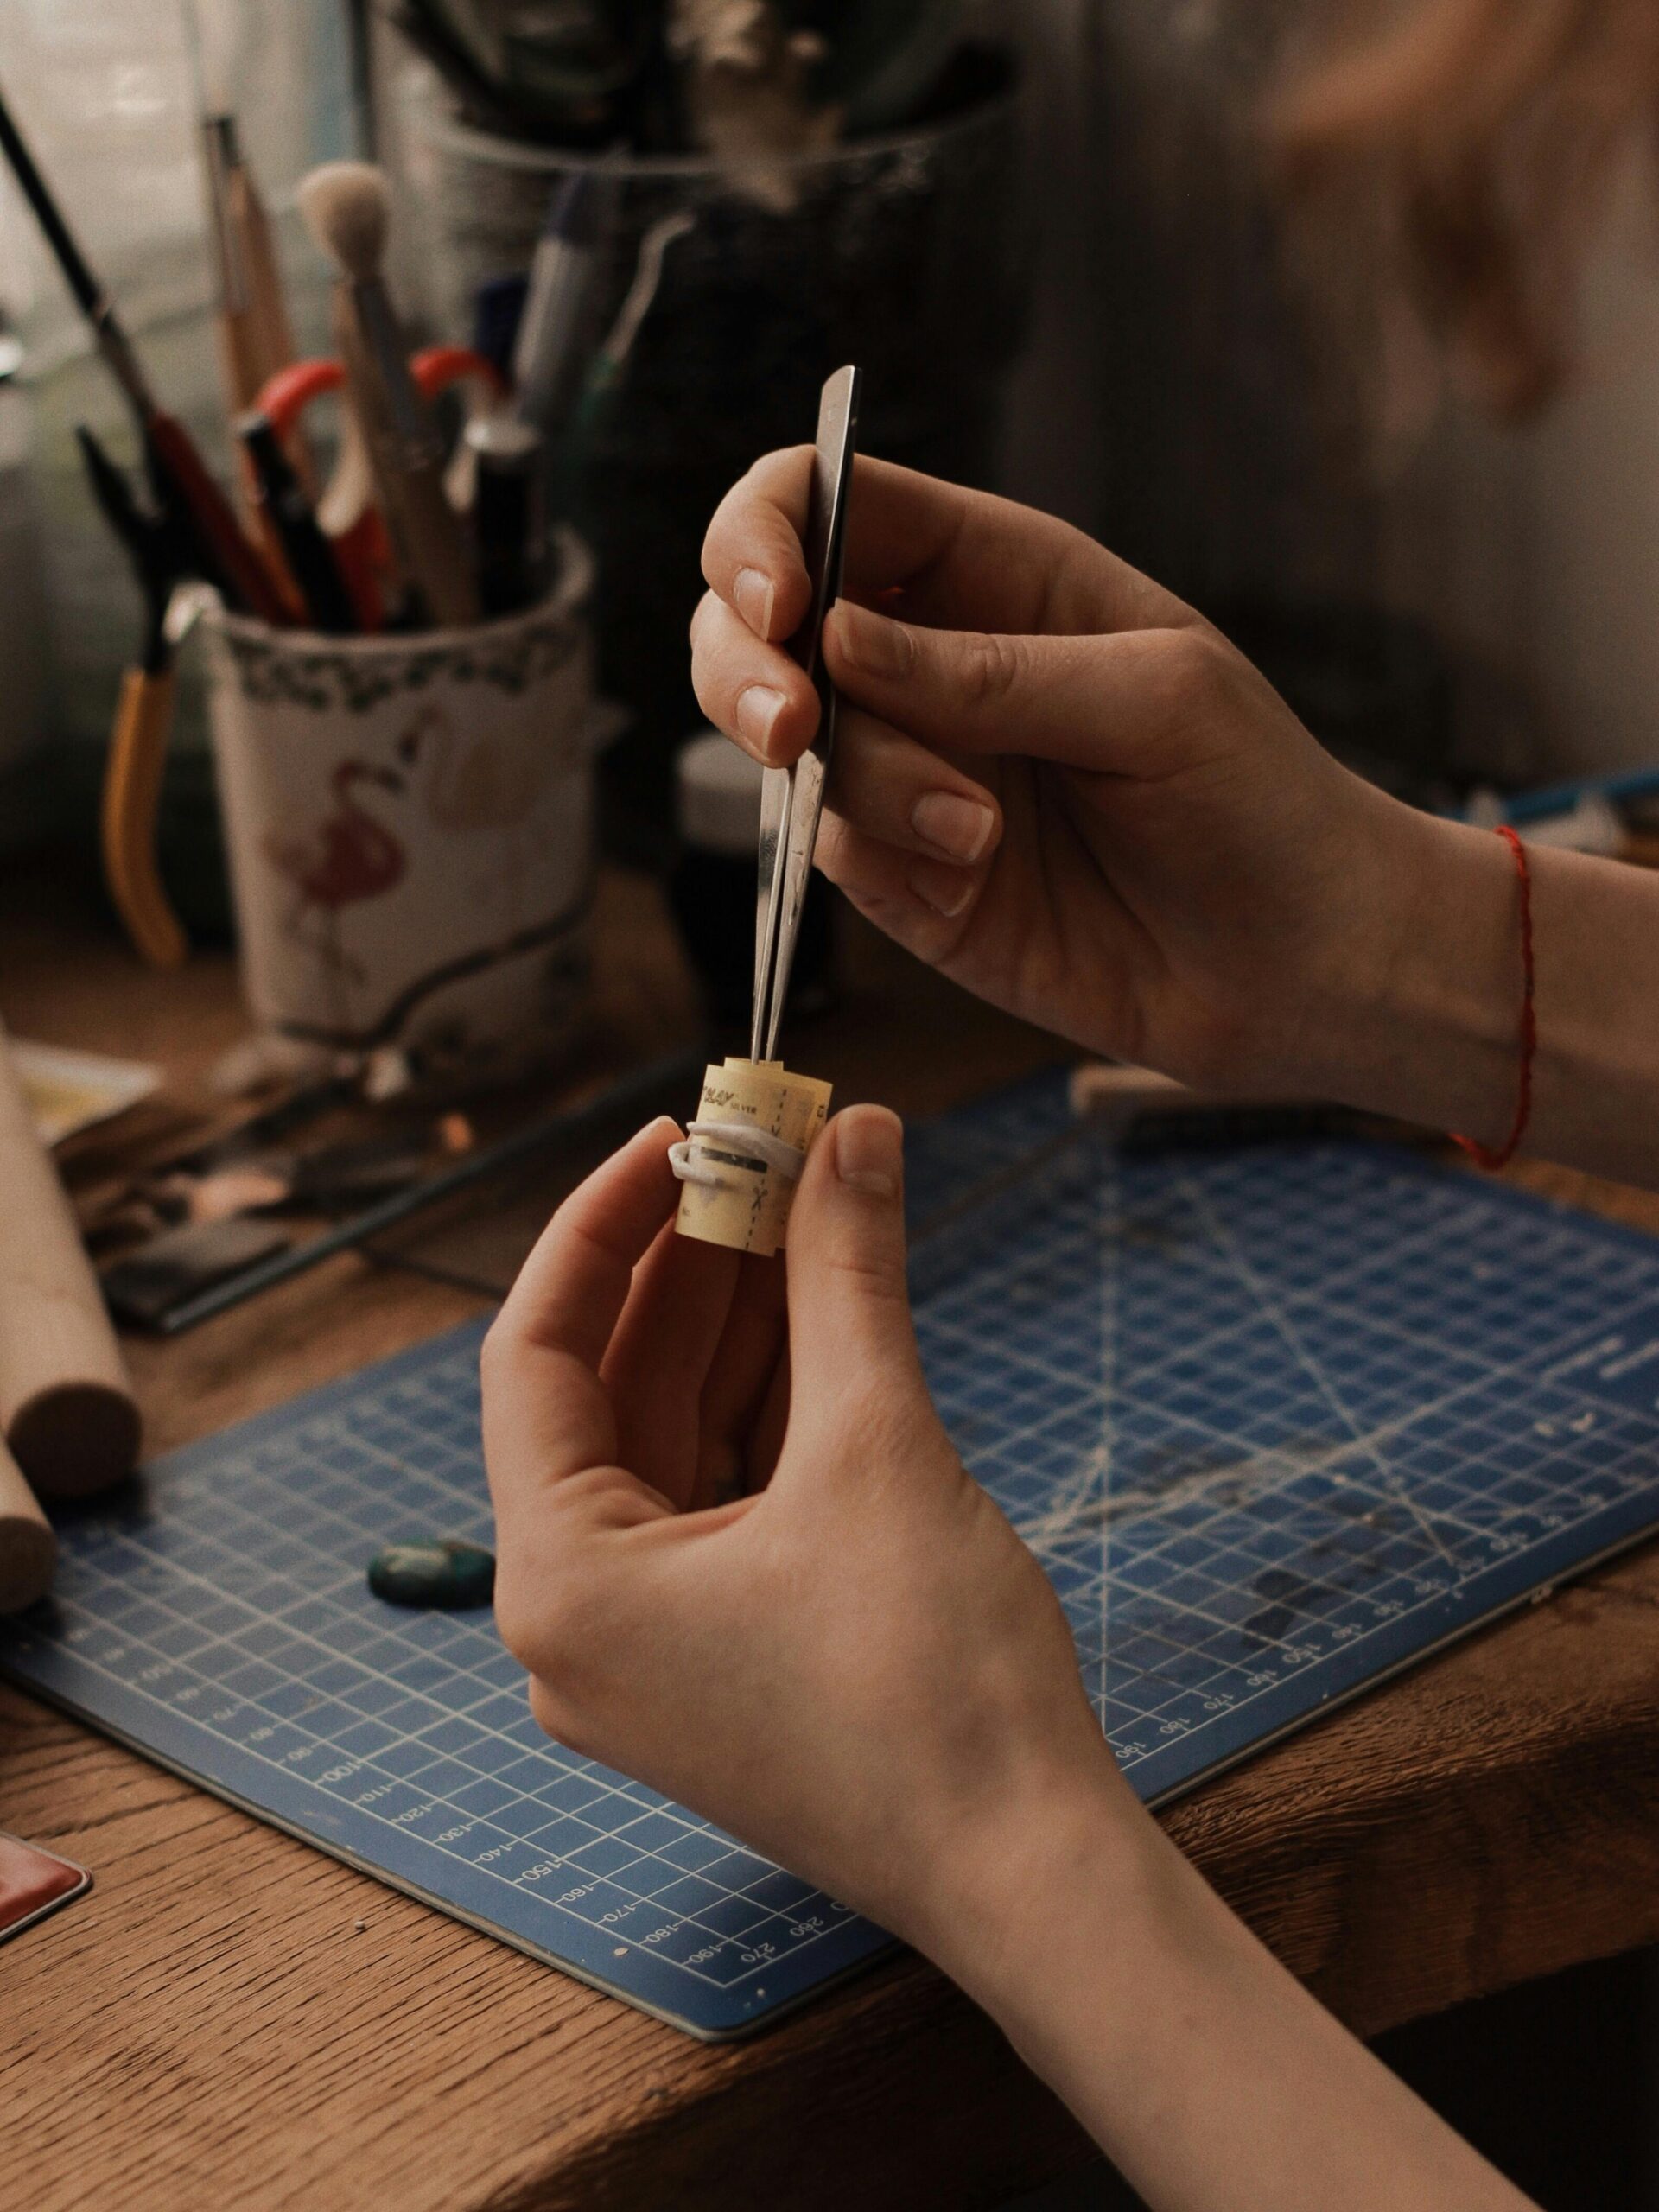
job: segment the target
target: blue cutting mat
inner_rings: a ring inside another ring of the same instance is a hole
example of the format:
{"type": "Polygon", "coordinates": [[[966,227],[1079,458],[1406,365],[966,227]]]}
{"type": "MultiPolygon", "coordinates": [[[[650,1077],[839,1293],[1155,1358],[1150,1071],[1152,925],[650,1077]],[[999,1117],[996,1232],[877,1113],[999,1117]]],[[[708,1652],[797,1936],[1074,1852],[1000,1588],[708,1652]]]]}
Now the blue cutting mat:
{"type": "MultiPolygon", "coordinates": [[[[1331,1143],[1120,1162],[1094,1138],[1040,1155],[1067,1127],[1062,1085],[1046,1079],[950,1116],[912,1140],[912,1211],[938,1224],[916,1251],[918,1327],[937,1400],[966,1458],[1044,1561],[1071,1618],[1087,1684],[1119,1758],[1143,1797],[1166,1797],[1521,1598],[1659,1524],[1659,1243],[1384,1148],[1331,1143]],[[998,1173],[1037,1149],[1040,1164],[1001,1190],[998,1173]]],[[[484,1615],[416,1615],[381,1605],[364,1586],[366,1558],[390,1534],[429,1531],[491,1540],[477,1439],[476,1326],[468,1326],[161,1462],[124,1498],[66,1521],[55,1599],[0,1635],[0,1666],[134,1745],[367,1871],[705,2037],[742,2032],[881,1948],[882,1933],[639,1783],[548,1744],[527,1714],[521,1676],[484,1615]]]]}

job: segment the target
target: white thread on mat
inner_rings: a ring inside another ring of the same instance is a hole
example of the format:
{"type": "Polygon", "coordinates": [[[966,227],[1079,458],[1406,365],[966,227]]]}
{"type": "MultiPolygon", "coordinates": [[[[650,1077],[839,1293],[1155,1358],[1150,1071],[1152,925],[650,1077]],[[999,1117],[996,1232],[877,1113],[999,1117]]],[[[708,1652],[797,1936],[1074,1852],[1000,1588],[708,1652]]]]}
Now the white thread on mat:
{"type": "Polygon", "coordinates": [[[791,1181],[798,1178],[804,1163],[804,1154],[786,1141],[744,1122],[697,1119],[688,1124],[687,1138],[670,1147],[668,1156],[674,1173],[681,1179],[715,1189],[730,1185],[729,1168],[775,1173],[791,1181]]]}

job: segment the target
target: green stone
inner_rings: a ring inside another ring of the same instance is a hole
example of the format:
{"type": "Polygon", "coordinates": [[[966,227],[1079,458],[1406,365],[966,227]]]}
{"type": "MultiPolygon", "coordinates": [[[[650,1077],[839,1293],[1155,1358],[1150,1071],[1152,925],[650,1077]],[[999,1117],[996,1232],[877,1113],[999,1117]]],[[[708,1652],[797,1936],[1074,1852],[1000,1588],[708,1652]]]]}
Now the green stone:
{"type": "Polygon", "coordinates": [[[380,1549],[368,1566],[369,1587],[378,1596],[391,1603],[410,1607],[459,1609],[489,1605],[493,1597],[496,1560],[491,1552],[474,1544],[454,1539],[429,1539],[390,1543],[380,1549]]]}

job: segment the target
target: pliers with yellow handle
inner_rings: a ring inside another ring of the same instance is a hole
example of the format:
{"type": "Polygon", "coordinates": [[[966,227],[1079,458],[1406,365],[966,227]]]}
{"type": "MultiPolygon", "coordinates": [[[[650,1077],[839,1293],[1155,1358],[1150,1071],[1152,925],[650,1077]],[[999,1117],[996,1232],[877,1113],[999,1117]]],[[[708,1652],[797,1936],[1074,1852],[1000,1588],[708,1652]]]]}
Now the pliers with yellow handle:
{"type": "Polygon", "coordinates": [[[133,944],[144,960],[160,968],[179,965],[187,956],[188,941],[160,880],[156,856],[156,818],[174,709],[175,671],[167,619],[175,587],[195,569],[194,548],[181,519],[163,494],[153,512],[140,505],[124,474],[83,424],[76,431],[94,497],[131,560],[145,603],[145,639],[141,660],[124,675],[105,776],[101,812],[101,844],[106,886],[133,944]]]}

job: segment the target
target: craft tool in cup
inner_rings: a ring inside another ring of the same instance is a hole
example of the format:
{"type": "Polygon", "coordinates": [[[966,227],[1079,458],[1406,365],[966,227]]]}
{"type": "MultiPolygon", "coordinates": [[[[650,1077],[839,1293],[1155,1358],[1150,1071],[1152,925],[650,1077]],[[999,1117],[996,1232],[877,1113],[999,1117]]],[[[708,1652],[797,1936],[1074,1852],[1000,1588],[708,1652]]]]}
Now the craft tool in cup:
{"type": "Polygon", "coordinates": [[[310,627],[332,634],[349,634],[358,628],[355,607],[331,543],[319,525],[302,482],[269,416],[255,410],[238,416],[235,428],[257,489],[258,506],[302,601],[305,620],[310,627]]]}
{"type": "MultiPolygon", "coordinates": [[[[471,347],[442,344],[423,348],[411,357],[408,368],[418,392],[429,404],[455,388],[461,391],[468,423],[498,413],[507,393],[505,380],[486,357],[471,347]]],[[[375,493],[373,474],[360,431],[348,405],[334,468],[317,502],[317,521],[342,553],[372,507],[375,493]]],[[[346,381],[345,367],[337,359],[303,359],[276,376],[262,390],[258,404],[285,442],[308,408],[319,397],[341,390],[346,381]]],[[[445,467],[445,489],[451,505],[460,515],[469,504],[473,467],[463,441],[457,444],[445,467]]]]}
{"type": "Polygon", "coordinates": [[[139,1445],[139,1417],[131,1387],[67,1195],[37,1134],[0,1027],[0,1438],[35,1492],[50,1497],[79,1496],[107,1487],[132,1471],[139,1445]]]}
{"type": "Polygon", "coordinates": [[[488,617],[513,613],[529,604],[545,588],[549,560],[544,489],[545,441],[531,423],[496,416],[473,421],[463,434],[474,466],[471,518],[478,583],[484,612],[488,617]]]}
{"type": "Polygon", "coordinates": [[[151,966],[175,967],[187,957],[188,943],[160,880],[156,854],[156,818],[174,710],[175,672],[167,622],[174,591],[190,567],[190,545],[175,514],[147,512],[87,427],[79,425],[76,433],[95,499],[130,561],[145,604],[145,637],[139,660],[124,674],[105,775],[101,804],[101,847],[106,887],[136,949],[151,966]]]}
{"type": "Polygon", "coordinates": [[[0,152],[3,152],[59,264],[74,299],[92,328],[99,349],[135,413],[154,474],[188,524],[201,572],[219,588],[226,602],[280,626],[291,618],[278,584],[243,533],[224,494],[211,475],[184,426],[159,406],[111,302],[93,276],[0,95],[0,152]]]}
{"type": "Polygon", "coordinates": [[[576,172],[564,181],[555,197],[552,211],[532,259],[511,364],[514,411],[551,440],[576,404],[594,335],[591,328],[597,267],[597,182],[591,172],[576,172]]]}
{"type": "Polygon", "coordinates": [[[299,204],[308,231],[337,270],[333,310],[333,332],[344,365],[349,400],[362,430],[380,505],[397,554],[434,621],[443,626],[464,625],[478,620],[480,600],[467,563],[463,529],[444,491],[445,447],[438,426],[410,374],[404,340],[380,273],[390,218],[389,191],[384,174],[368,163],[335,162],[312,171],[300,186],[299,204]]]}
{"type": "Polygon", "coordinates": [[[667,254],[673,243],[696,228],[696,217],[684,209],[658,219],[641,237],[634,274],[612,327],[588,365],[578,399],[553,448],[551,511],[556,520],[571,512],[586,463],[614,396],[620,386],[633,349],[661,285],[667,254]]]}
{"type": "MultiPolygon", "coordinates": [[[[259,390],[296,357],[269,218],[248,165],[241,154],[234,117],[228,113],[203,113],[200,132],[210,232],[216,269],[219,347],[228,418],[232,424],[255,405],[259,390]]],[[[268,499],[262,495],[257,464],[245,448],[238,479],[241,506],[251,533],[279,572],[291,569],[268,499]]],[[[302,491],[311,485],[309,461],[303,443],[296,439],[288,457],[302,491]]]]}
{"type": "Polygon", "coordinates": [[[219,295],[219,333],[228,413],[233,416],[253,406],[263,384],[295,359],[295,349],[269,218],[251,170],[241,151],[234,116],[228,113],[204,114],[200,126],[219,295]]]}

